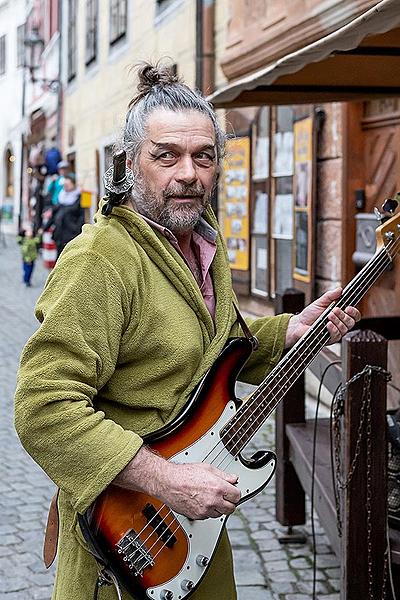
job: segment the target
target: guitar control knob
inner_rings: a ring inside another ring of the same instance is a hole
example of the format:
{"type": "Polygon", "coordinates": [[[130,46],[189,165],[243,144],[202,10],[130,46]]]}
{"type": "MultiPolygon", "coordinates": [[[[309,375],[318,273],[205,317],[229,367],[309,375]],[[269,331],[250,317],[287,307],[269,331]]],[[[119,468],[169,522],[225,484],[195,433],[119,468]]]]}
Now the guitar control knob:
{"type": "Polygon", "coordinates": [[[188,591],[192,590],[194,586],[194,582],[186,579],[181,582],[181,586],[182,590],[187,591],[188,591]]]}
{"type": "Polygon", "coordinates": [[[201,555],[199,554],[196,558],[196,562],[198,566],[202,567],[206,567],[209,563],[209,558],[203,555],[201,555]]]}
{"type": "Polygon", "coordinates": [[[161,600],[173,600],[174,595],[172,591],[165,589],[163,591],[162,589],[160,596],[161,600]]]}

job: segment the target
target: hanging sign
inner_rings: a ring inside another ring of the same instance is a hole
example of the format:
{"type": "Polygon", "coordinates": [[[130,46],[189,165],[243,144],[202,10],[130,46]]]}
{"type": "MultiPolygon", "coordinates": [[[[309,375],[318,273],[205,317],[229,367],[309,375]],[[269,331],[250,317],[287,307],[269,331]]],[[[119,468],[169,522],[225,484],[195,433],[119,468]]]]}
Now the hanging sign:
{"type": "Polygon", "coordinates": [[[224,164],[220,198],[223,222],[223,231],[228,251],[229,262],[232,269],[243,270],[249,270],[249,208],[250,186],[250,137],[241,137],[228,140],[224,164]]]}

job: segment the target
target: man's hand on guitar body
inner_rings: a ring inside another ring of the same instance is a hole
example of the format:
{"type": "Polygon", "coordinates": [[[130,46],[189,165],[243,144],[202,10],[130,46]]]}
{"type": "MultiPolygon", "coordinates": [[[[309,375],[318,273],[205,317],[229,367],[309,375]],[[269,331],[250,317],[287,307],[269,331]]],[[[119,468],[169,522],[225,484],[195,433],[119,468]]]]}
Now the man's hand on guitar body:
{"type": "Polygon", "coordinates": [[[206,463],[189,463],[179,464],[166,460],[146,447],[142,447],[137,454],[116,478],[113,483],[117,486],[145,493],[158,498],[174,511],[191,519],[201,520],[208,518],[216,518],[233,513],[242,494],[235,485],[238,479],[236,475],[226,473],[206,463]]]}
{"type": "MultiPolygon", "coordinates": [[[[309,305],[300,313],[292,317],[289,322],[286,336],[285,347],[288,348],[292,346],[307,332],[310,327],[323,312],[334,302],[340,298],[343,289],[339,287],[326,293],[309,305]]],[[[353,328],[356,322],[360,320],[361,314],[355,307],[349,306],[344,311],[335,306],[332,311],[328,316],[329,321],[327,328],[331,336],[328,343],[331,344],[339,341],[349,330],[353,328]]]]}

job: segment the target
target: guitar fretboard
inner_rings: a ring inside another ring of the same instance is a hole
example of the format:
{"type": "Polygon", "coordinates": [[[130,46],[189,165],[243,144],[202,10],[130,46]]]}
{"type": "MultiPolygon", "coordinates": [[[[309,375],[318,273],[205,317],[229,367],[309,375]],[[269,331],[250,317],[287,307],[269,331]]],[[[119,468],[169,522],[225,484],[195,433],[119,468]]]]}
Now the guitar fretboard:
{"type": "Polygon", "coordinates": [[[392,262],[386,247],[382,247],[345,288],[339,300],[326,309],[304,336],[296,343],[239,410],[225,425],[220,432],[221,439],[227,449],[234,455],[239,454],[258,431],[283,398],[285,394],[315,358],[329,340],[330,335],[327,329],[328,315],[334,306],[344,309],[349,305],[355,306],[392,262]]]}

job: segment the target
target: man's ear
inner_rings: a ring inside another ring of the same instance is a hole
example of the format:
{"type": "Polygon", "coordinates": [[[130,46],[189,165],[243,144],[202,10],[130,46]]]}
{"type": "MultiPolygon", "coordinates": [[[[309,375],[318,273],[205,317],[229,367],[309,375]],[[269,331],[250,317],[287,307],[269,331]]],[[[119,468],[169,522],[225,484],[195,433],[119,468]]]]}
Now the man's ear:
{"type": "Polygon", "coordinates": [[[126,162],[128,168],[131,169],[132,169],[133,163],[131,158],[128,158],[126,162]]]}

